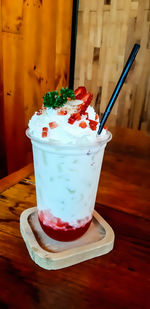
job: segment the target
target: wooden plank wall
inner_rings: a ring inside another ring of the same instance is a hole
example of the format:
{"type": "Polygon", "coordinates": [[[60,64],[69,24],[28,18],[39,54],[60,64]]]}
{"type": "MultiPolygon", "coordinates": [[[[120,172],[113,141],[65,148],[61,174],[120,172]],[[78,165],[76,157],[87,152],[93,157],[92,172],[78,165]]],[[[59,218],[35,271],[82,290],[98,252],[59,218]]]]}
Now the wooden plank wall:
{"type": "MultiPolygon", "coordinates": [[[[30,142],[25,136],[25,130],[27,127],[29,119],[35,110],[36,110],[42,105],[42,97],[46,91],[68,85],[69,79],[70,46],[72,22],[72,10],[73,0],[69,0],[64,4],[63,0],[48,1],[44,0],[0,0],[0,6],[1,10],[0,19],[0,44],[2,48],[0,52],[0,70],[1,74],[0,81],[1,106],[3,106],[4,114],[3,112],[8,172],[10,173],[22,167],[26,164],[31,161],[31,146],[30,142]]],[[[1,148],[4,154],[4,143],[1,148]]]]}
{"type": "MultiPolygon", "coordinates": [[[[3,94],[3,68],[2,51],[2,47],[1,32],[0,34],[0,178],[4,177],[7,173],[6,153],[5,148],[4,127],[4,117],[3,94]]],[[[2,26],[2,21],[0,17],[0,30],[2,26]]],[[[1,0],[0,1],[0,8],[1,6],[1,0]]]]}
{"type": "Polygon", "coordinates": [[[111,95],[119,78],[124,65],[132,48],[135,43],[140,43],[141,47],[134,64],[123,87],[121,92],[108,120],[108,125],[136,128],[150,132],[150,0],[145,0],[79,0],[78,28],[77,33],[76,64],[75,62],[75,80],[74,84],[75,88],[81,85],[85,85],[88,89],[94,93],[94,104],[98,113],[103,113],[111,95]]]}

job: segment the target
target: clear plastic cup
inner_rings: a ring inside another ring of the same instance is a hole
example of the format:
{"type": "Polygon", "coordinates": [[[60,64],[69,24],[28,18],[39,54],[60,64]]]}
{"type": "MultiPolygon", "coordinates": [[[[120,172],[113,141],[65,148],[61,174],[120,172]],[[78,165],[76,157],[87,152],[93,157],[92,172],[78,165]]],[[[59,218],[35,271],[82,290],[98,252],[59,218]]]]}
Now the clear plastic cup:
{"type": "Polygon", "coordinates": [[[44,232],[52,238],[61,241],[71,241],[76,239],[83,235],[87,230],[91,222],[95,203],[98,185],[104,152],[106,144],[110,140],[112,136],[110,132],[106,131],[107,132],[104,138],[98,138],[96,143],[85,145],[70,145],[70,146],[57,143],[49,143],[44,140],[42,141],[30,135],[28,129],[26,133],[31,140],[33,149],[34,168],[35,172],[36,191],[38,215],[39,221],[44,232]]]}

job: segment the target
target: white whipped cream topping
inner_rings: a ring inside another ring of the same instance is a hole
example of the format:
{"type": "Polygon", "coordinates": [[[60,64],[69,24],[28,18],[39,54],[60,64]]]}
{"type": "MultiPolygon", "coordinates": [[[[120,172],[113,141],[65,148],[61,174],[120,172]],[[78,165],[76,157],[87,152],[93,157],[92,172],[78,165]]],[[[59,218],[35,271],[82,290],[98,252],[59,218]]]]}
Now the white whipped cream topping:
{"type": "MultiPolygon", "coordinates": [[[[77,106],[84,102],[81,100],[72,100],[67,102],[64,106],[58,109],[46,108],[39,116],[36,111],[30,120],[28,125],[29,127],[29,134],[34,137],[49,142],[60,142],[64,144],[73,144],[82,143],[95,142],[97,138],[98,125],[97,123],[97,128],[94,132],[89,125],[89,120],[86,119],[86,115],[82,115],[80,120],[75,121],[73,124],[68,123],[69,118],[73,113],[77,112],[77,106]],[[42,128],[47,126],[48,130],[47,137],[42,138],[42,128]],[[58,126],[52,130],[49,126],[50,122],[56,122],[58,126]],[[86,122],[87,126],[86,128],[82,128],[78,125],[83,121],[86,122]],[[59,110],[67,111],[67,115],[59,115],[58,112],[59,110]]],[[[86,111],[88,114],[88,118],[95,121],[96,114],[92,106],[88,106],[86,111]]],[[[104,128],[100,136],[104,138],[106,131],[104,128]]],[[[96,121],[99,123],[99,117],[96,121]]]]}

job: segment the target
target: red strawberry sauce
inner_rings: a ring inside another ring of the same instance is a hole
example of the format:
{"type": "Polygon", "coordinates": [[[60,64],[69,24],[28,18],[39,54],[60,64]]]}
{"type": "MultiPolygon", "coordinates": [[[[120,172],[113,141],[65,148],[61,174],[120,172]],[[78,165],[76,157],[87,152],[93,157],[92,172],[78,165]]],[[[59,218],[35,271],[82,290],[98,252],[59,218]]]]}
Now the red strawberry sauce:
{"type": "Polygon", "coordinates": [[[49,219],[48,225],[44,224],[44,211],[40,211],[38,214],[39,221],[42,228],[45,233],[50,237],[56,240],[61,241],[72,241],[80,237],[86,232],[90,225],[92,219],[82,225],[80,224],[78,228],[75,228],[72,226],[67,222],[62,221],[60,218],[58,218],[53,221],[52,218],[50,221],[49,219]]]}

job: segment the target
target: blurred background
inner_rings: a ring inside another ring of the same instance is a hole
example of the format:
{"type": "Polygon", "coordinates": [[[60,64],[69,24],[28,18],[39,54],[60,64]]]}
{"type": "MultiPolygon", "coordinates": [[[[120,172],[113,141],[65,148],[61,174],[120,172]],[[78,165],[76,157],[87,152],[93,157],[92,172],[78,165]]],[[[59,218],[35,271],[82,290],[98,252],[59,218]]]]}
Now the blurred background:
{"type": "Polygon", "coordinates": [[[77,1],[69,0],[57,0],[53,1],[39,0],[0,0],[0,112],[0,178],[5,176],[19,169],[32,161],[32,154],[31,145],[25,133],[29,120],[33,113],[42,106],[42,97],[45,92],[68,86],[74,89],[81,85],[85,85],[94,95],[93,104],[99,116],[103,113],[122,71],[124,65],[134,44],[139,43],[141,47],[135,61],[108,120],[107,127],[127,127],[132,129],[143,130],[148,135],[150,131],[150,0],[81,0],[77,1]]]}

